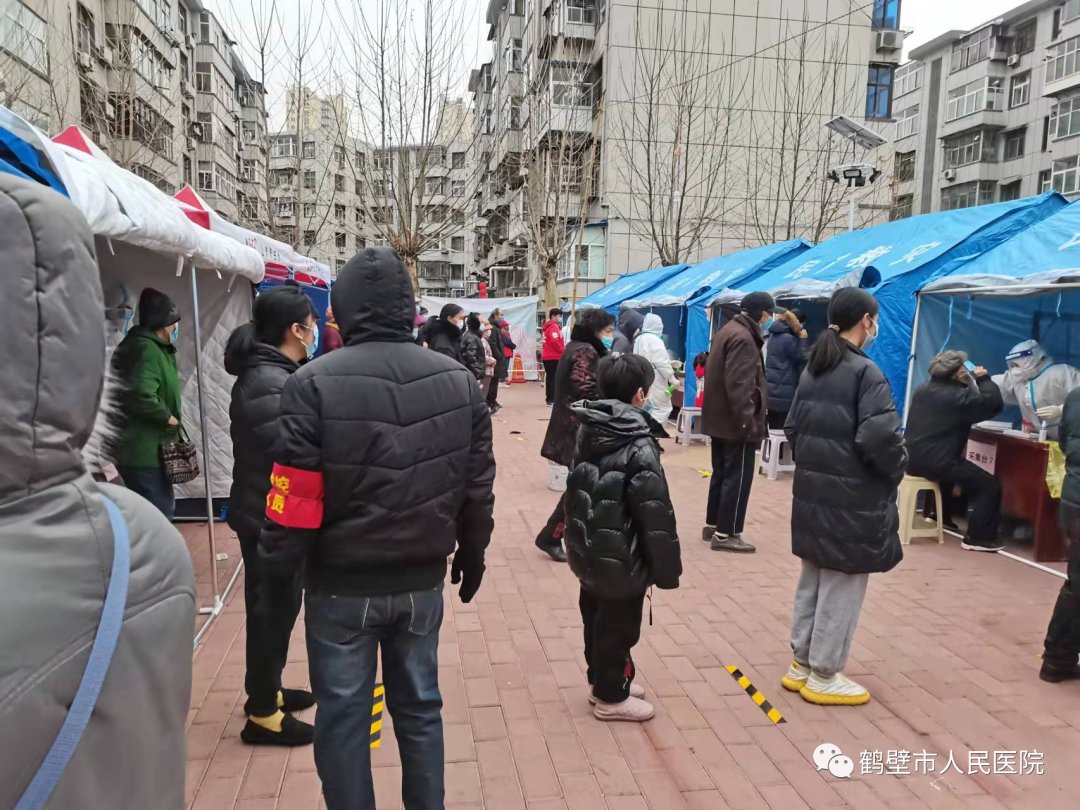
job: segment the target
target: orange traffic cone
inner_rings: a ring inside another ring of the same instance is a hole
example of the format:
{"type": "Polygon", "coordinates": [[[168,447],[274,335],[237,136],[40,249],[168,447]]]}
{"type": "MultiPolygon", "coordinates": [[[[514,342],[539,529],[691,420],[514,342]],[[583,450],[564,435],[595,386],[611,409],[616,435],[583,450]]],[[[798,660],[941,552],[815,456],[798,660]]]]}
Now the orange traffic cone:
{"type": "Polygon", "coordinates": [[[526,381],[524,373],[523,363],[519,353],[514,353],[512,370],[509,381],[511,384],[520,383],[525,383],[526,381]]]}

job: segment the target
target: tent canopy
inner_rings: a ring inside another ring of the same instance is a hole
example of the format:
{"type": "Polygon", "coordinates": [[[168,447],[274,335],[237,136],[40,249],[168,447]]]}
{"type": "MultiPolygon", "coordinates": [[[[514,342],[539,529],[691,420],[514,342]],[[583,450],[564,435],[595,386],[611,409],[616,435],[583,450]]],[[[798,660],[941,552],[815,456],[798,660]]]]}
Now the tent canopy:
{"type": "Polygon", "coordinates": [[[531,296],[515,298],[444,298],[425,295],[421,297],[418,303],[428,309],[429,316],[437,316],[446,304],[456,304],[469,313],[474,313],[485,319],[497,309],[501,311],[509,325],[512,340],[516,345],[515,356],[520,358],[526,380],[539,380],[537,357],[538,328],[537,321],[537,308],[540,302],[539,296],[531,296]]]}
{"type": "Polygon", "coordinates": [[[650,269],[624,275],[577,303],[578,308],[601,308],[615,313],[623,302],[649,291],[673,276],[684,271],[689,265],[682,264],[650,269]]]}

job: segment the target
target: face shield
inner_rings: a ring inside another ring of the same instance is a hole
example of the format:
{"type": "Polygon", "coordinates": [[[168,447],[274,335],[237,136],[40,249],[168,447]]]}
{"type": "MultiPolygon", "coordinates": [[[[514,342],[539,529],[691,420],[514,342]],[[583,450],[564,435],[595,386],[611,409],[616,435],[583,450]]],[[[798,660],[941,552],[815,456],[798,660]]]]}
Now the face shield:
{"type": "Polygon", "coordinates": [[[1035,377],[1046,363],[1048,359],[1045,351],[1037,341],[1031,340],[1020,343],[1014,347],[1006,357],[1007,366],[1012,375],[1022,381],[1026,381],[1035,377]]]}

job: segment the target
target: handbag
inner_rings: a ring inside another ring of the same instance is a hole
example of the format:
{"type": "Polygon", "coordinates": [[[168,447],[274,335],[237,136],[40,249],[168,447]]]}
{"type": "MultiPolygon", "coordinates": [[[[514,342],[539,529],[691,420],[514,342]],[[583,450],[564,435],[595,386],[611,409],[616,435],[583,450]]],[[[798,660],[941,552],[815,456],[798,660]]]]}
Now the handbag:
{"type": "Polygon", "coordinates": [[[130,541],[127,525],[116,504],[106,497],[104,502],[113,533],[114,557],[99,624],[82,678],[60,729],[47,755],[16,805],[14,810],[41,810],[48,801],[75,751],[91,717],[113,657],[122,625],[128,590],[130,567],[130,541]]]}
{"type": "Polygon", "coordinates": [[[169,484],[176,485],[183,484],[193,480],[199,476],[200,470],[195,446],[189,439],[185,429],[180,425],[178,441],[162,443],[160,447],[161,463],[165,477],[169,484]]]}

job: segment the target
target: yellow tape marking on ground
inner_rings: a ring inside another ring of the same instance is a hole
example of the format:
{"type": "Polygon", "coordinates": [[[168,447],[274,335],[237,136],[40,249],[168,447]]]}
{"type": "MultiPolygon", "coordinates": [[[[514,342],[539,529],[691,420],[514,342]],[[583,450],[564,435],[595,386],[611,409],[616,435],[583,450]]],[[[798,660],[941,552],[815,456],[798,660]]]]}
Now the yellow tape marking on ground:
{"type": "Polygon", "coordinates": [[[370,729],[370,747],[373,749],[381,747],[382,716],[384,710],[385,694],[385,686],[381,684],[377,684],[374,689],[374,701],[372,711],[372,719],[370,729]]]}
{"type": "Polygon", "coordinates": [[[726,669],[750,697],[766,714],[769,719],[775,724],[786,723],[786,721],[778,710],[770,704],[762,693],[756,689],[747,677],[736,666],[727,666],[726,669]]]}

